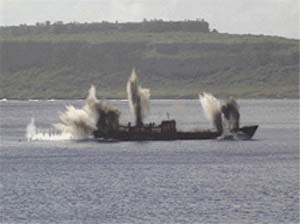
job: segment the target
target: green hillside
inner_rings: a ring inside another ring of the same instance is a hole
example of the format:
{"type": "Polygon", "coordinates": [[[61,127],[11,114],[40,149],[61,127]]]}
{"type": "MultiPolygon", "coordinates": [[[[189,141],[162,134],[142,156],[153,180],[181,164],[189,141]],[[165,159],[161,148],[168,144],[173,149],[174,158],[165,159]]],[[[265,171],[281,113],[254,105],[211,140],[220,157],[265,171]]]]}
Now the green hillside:
{"type": "Polygon", "coordinates": [[[282,97],[299,98],[299,40],[294,40],[277,37],[263,36],[222,34],[215,32],[180,31],[180,30],[164,32],[155,30],[148,30],[144,27],[131,30],[126,26],[125,30],[114,28],[102,30],[92,29],[86,31],[81,23],[82,30],[71,30],[63,29],[59,32],[54,32],[52,26],[45,28],[33,27],[24,30],[24,27],[0,27],[0,50],[1,62],[0,85],[0,98],[16,98],[20,99],[35,98],[83,98],[91,84],[96,85],[99,96],[107,98],[126,98],[125,86],[131,70],[135,66],[144,87],[150,87],[153,98],[196,98],[198,92],[205,90],[220,96],[253,97],[282,97]]]}

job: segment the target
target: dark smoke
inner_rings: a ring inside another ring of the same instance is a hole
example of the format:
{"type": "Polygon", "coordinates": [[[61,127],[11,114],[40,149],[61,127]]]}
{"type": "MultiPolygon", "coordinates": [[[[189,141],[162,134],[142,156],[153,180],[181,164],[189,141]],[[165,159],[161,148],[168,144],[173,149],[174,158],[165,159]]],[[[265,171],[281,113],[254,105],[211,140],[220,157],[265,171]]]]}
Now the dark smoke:
{"type": "Polygon", "coordinates": [[[116,132],[118,131],[119,127],[119,123],[120,111],[110,105],[103,104],[99,104],[99,106],[97,109],[99,116],[97,123],[97,129],[94,133],[95,136],[100,137],[100,136],[105,138],[109,137],[113,137],[116,132]]]}
{"type": "Polygon", "coordinates": [[[230,99],[225,102],[225,103],[221,108],[221,110],[224,116],[224,118],[228,125],[229,130],[233,132],[237,132],[239,129],[239,124],[240,118],[239,107],[235,99],[231,98],[230,99]]]}

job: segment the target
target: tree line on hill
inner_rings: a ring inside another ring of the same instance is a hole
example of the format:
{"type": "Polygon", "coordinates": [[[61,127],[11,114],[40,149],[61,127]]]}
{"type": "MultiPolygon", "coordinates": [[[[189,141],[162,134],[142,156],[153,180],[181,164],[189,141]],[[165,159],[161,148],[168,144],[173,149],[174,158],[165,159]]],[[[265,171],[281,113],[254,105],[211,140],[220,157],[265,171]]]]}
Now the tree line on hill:
{"type": "MultiPolygon", "coordinates": [[[[116,31],[121,32],[152,32],[156,33],[165,32],[174,32],[178,31],[189,32],[201,32],[206,33],[210,32],[209,23],[202,19],[195,20],[175,21],[164,21],[160,19],[158,20],[147,20],[145,18],[143,22],[130,22],[120,23],[117,21],[113,23],[111,22],[104,21],[100,23],[79,23],[75,22],[67,23],[63,23],[62,21],[58,21],[51,24],[51,21],[42,22],[38,22],[34,25],[29,25],[23,24],[16,26],[0,27],[0,32],[3,34],[19,35],[28,34],[51,33],[57,34],[64,33],[75,33],[98,32],[112,32],[116,31]]],[[[213,31],[216,32],[215,28],[213,31]]]]}

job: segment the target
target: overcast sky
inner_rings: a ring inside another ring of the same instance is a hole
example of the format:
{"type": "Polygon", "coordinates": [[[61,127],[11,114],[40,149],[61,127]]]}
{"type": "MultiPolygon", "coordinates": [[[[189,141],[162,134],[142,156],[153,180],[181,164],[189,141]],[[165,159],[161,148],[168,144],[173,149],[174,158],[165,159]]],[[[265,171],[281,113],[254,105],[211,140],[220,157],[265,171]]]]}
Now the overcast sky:
{"type": "Polygon", "coordinates": [[[245,33],[257,34],[274,35],[295,38],[299,38],[299,0],[0,0],[0,25],[34,24],[38,21],[40,22],[48,20],[52,22],[60,20],[67,22],[77,21],[78,22],[100,22],[104,20],[109,21],[140,21],[144,18],[148,19],[159,18],[166,20],[178,20],[203,18],[209,22],[211,28],[215,28],[220,32],[247,34],[245,33]]]}

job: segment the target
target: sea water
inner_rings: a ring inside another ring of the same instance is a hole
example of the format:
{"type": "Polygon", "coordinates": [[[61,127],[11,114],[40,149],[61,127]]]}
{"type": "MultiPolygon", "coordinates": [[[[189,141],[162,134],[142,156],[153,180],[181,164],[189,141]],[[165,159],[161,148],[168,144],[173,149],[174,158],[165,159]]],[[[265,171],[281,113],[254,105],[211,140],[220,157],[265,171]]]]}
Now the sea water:
{"type": "MultiPolygon", "coordinates": [[[[252,141],[222,141],[214,140],[127,142],[101,143],[89,140],[83,141],[26,141],[26,127],[33,116],[37,128],[47,133],[56,131],[51,125],[58,122],[59,111],[64,112],[66,105],[82,106],[85,101],[62,101],[58,100],[44,101],[13,101],[9,100],[0,102],[0,128],[1,138],[0,161],[1,168],[0,195],[0,223],[219,223],[299,223],[299,100],[240,100],[241,118],[241,125],[260,124],[252,141]]],[[[158,123],[168,117],[177,121],[177,128],[181,130],[193,130],[210,128],[210,124],[206,121],[198,100],[152,100],[150,113],[146,120],[158,123]]],[[[128,101],[109,101],[121,110],[121,123],[133,122],[134,118],[130,113],[128,101]]]]}

